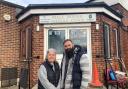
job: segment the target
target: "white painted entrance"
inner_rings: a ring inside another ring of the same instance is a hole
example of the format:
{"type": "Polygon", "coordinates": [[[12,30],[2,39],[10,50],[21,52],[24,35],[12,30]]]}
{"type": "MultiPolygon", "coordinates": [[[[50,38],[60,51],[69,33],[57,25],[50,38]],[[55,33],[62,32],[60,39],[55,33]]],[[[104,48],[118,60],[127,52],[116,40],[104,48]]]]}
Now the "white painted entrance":
{"type": "MultiPolygon", "coordinates": [[[[60,24],[56,25],[56,24],[54,25],[45,25],[44,28],[45,26],[44,33],[44,40],[45,38],[44,45],[44,52],[45,50],[44,54],[46,54],[46,52],[48,49],[49,48],[55,48],[57,51],[57,60],[59,63],[60,65],[63,55],[63,41],[66,39],[70,39],[72,40],[74,44],[83,46],[87,51],[87,53],[86,54],[89,60],[89,67],[92,75],[92,62],[91,47],[91,24],[62,24],[64,25],[60,24]]],[[[90,74],[89,77],[90,75],[90,81],[92,77],[90,74]]]]}

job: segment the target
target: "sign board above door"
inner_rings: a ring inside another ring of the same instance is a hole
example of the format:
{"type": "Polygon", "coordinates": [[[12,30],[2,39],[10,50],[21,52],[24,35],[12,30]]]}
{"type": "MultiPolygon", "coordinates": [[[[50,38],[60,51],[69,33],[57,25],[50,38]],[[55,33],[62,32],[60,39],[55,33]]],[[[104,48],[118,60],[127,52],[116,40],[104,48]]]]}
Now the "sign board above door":
{"type": "Polygon", "coordinates": [[[72,23],[85,22],[95,22],[96,20],[96,13],[90,13],[88,14],[72,14],[58,15],[40,15],[39,18],[39,23],[43,24],[52,23],[72,23]]]}

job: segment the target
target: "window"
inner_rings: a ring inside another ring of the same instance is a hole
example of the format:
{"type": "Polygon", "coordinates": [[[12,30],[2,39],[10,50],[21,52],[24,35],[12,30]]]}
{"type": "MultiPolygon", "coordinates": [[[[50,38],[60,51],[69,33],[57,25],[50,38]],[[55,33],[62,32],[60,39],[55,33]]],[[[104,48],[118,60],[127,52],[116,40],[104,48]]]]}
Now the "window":
{"type": "Polygon", "coordinates": [[[87,31],[84,27],[84,29],[80,28],[65,28],[63,29],[62,28],[58,29],[48,30],[48,48],[53,48],[57,50],[57,54],[62,54],[64,49],[63,48],[63,41],[66,39],[71,39],[75,45],[80,45],[85,48],[86,52],[87,50],[87,31]]]}
{"type": "Polygon", "coordinates": [[[21,40],[22,38],[21,43],[21,57],[26,58],[26,30],[22,30],[21,33],[21,40]]]}
{"type": "Polygon", "coordinates": [[[117,29],[115,29],[113,30],[114,40],[114,49],[115,47],[114,53],[115,57],[119,58],[119,47],[118,43],[120,42],[118,42],[119,40],[118,36],[119,38],[117,29]]]}
{"type": "Polygon", "coordinates": [[[22,30],[21,35],[21,40],[22,38],[21,43],[21,57],[24,59],[26,59],[32,56],[32,33],[31,29],[24,29],[26,30],[22,30]]]}
{"type": "Polygon", "coordinates": [[[31,57],[32,57],[32,29],[28,28],[26,31],[26,55],[27,59],[31,57]]]}
{"type": "Polygon", "coordinates": [[[57,50],[57,54],[62,54],[63,52],[63,42],[65,39],[65,31],[63,30],[49,30],[48,33],[48,48],[53,48],[57,50]]]}
{"type": "Polygon", "coordinates": [[[111,55],[110,50],[110,29],[109,25],[104,23],[103,27],[103,31],[104,43],[104,55],[105,59],[109,59],[111,57],[110,53],[111,55]]]}
{"type": "Polygon", "coordinates": [[[86,51],[87,53],[87,30],[85,29],[72,29],[69,31],[70,37],[68,37],[72,40],[75,45],[81,45],[86,51]]]}

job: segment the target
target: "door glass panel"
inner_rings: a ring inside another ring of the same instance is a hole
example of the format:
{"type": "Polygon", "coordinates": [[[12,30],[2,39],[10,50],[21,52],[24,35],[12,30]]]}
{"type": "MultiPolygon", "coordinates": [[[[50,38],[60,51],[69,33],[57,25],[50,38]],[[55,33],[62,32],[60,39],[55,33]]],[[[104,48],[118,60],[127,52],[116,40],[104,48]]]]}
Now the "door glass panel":
{"type": "Polygon", "coordinates": [[[87,53],[87,30],[83,29],[71,29],[69,32],[69,37],[73,42],[75,45],[80,45],[85,48],[85,49],[87,53]]]}
{"type": "Polygon", "coordinates": [[[63,30],[48,30],[48,48],[53,48],[57,50],[57,54],[63,54],[63,42],[65,39],[65,31],[63,30]]]}

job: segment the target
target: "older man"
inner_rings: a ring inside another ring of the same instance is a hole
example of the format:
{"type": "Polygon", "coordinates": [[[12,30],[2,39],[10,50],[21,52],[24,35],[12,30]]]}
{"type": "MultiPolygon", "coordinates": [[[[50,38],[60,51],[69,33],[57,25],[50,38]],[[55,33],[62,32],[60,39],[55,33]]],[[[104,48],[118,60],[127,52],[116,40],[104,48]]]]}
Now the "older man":
{"type": "Polygon", "coordinates": [[[51,49],[48,50],[47,53],[45,62],[41,65],[39,70],[38,77],[39,77],[38,84],[38,89],[57,89],[57,87],[59,82],[60,74],[60,70],[59,65],[56,61],[56,50],[51,48],[51,49]]]}

